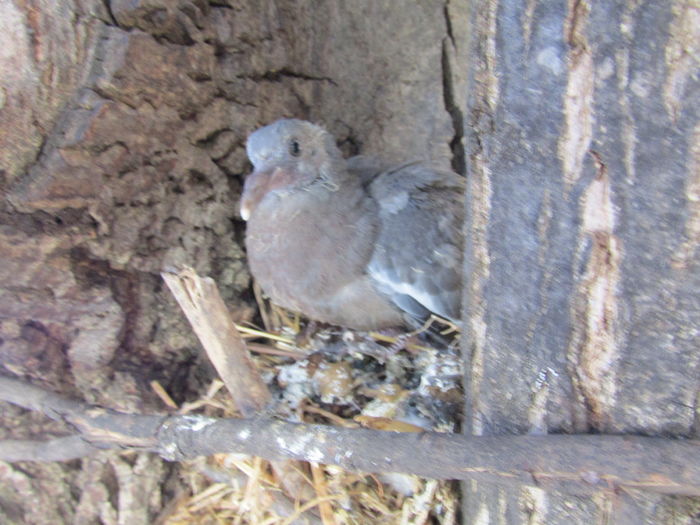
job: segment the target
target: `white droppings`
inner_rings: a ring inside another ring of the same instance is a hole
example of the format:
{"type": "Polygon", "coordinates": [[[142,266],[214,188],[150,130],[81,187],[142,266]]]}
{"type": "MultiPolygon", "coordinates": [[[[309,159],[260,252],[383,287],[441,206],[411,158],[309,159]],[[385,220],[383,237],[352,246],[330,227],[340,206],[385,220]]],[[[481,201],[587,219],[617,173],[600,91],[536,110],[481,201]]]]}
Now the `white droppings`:
{"type": "Polygon", "coordinates": [[[290,418],[294,414],[302,402],[313,394],[312,383],[308,368],[309,365],[308,360],[302,360],[292,364],[281,366],[278,373],[277,380],[284,389],[283,401],[290,407],[290,418]]]}
{"type": "MultiPolygon", "coordinates": [[[[422,352],[417,358],[416,363],[423,369],[418,392],[425,396],[433,397],[440,393],[444,394],[454,389],[459,389],[459,385],[463,376],[461,363],[456,355],[452,354],[429,352],[422,352]]],[[[418,423],[419,426],[425,426],[422,423],[418,423]]]]}
{"type": "Polygon", "coordinates": [[[321,450],[317,448],[312,448],[314,449],[309,450],[307,454],[306,455],[306,459],[309,461],[315,462],[319,462],[323,460],[325,456],[321,450]]]}
{"type": "Polygon", "coordinates": [[[246,441],[251,435],[251,433],[249,429],[244,429],[238,433],[238,438],[242,441],[246,441]]]}
{"type": "Polygon", "coordinates": [[[183,418],[188,424],[190,428],[193,432],[198,432],[211,425],[217,421],[215,419],[198,416],[183,416],[183,418]]]}
{"type": "Polygon", "coordinates": [[[286,441],[281,437],[276,437],[276,442],[280,449],[295,457],[303,457],[312,461],[317,461],[311,457],[316,457],[319,453],[323,459],[323,455],[319,449],[315,448],[309,451],[309,447],[317,441],[319,441],[319,437],[313,433],[309,434],[303,434],[295,435],[291,440],[286,441]]]}
{"type": "Polygon", "coordinates": [[[169,443],[167,444],[161,448],[162,454],[168,459],[176,459],[177,447],[174,443],[169,443]]]}

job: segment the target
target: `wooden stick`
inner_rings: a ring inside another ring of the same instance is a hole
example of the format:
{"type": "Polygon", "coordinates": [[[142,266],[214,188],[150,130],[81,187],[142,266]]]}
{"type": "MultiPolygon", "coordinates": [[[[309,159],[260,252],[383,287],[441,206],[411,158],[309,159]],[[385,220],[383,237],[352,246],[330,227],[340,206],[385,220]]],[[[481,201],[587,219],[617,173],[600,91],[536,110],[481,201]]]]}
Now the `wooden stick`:
{"type": "Polygon", "coordinates": [[[0,440],[0,460],[9,462],[22,461],[40,461],[44,462],[59,461],[67,461],[87,456],[100,450],[89,443],[81,436],[74,435],[61,437],[45,441],[29,440],[0,440]]]}
{"type": "Polygon", "coordinates": [[[168,460],[180,460],[218,453],[239,453],[257,456],[270,460],[295,459],[338,465],[349,470],[368,472],[404,472],[429,478],[474,480],[519,485],[523,483],[580,495],[621,488],[635,488],[668,494],[700,496],[700,441],[651,437],[602,435],[494,436],[477,437],[458,434],[430,433],[400,433],[283,422],[266,419],[219,419],[200,416],[151,416],[124,414],[65,399],[18,380],[0,377],[0,398],[26,408],[37,410],[72,425],[94,446],[152,450],[168,460]]]}
{"type": "Polygon", "coordinates": [[[270,394],[253,363],[244,342],[236,328],[213,280],[199,277],[192,268],[186,267],[178,272],[165,271],[161,274],[186,316],[210,359],[244,417],[252,417],[266,406],[270,399],[270,394]]]}
{"type": "Polygon", "coordinates": [[[327,488],[327,484],[323,470],[321,466],[314,462],[310,462],[310,466],[315,490],[319,501],[318,505],[323,525],[337,525],[334,516],[333,509],[330,503],[327,499],[329,495],[327,488]]]}
{"type": "MultiPolygon", "coordinates": [[[[186,315],[206,352],[243,416],[248,418],[256,416],[270,402],[271,396],[252,360],[245,342],[234,324],[213,280],[209,278],[200,278],[192,268],[186,267],[176,273],[166,272],[161,274],[186,315]]],[[[312,489],[300,474],[298,465],[288,461],[274,461],[270,463],[286,492],[295,499],[308,498],[312,489]]]]}

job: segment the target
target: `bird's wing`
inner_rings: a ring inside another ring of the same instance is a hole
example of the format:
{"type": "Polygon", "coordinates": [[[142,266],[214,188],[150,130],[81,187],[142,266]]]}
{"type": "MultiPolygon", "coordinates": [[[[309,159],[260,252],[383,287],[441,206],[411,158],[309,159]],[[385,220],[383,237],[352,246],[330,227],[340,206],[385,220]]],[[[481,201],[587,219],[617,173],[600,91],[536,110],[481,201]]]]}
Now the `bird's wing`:
{"type": "Polygon", "coordinates": [[[385,294],[400,308],[416,319],[423,319],[432,312],[455,322],[459,320],[461,299],[464,202],[465,179],[455,173],[418,162],[398,166],[375,174],[368,186],[370,194],[379,206],[379,230],[375,248],[368,267],[368,274],[378,290],[385,294]]]}

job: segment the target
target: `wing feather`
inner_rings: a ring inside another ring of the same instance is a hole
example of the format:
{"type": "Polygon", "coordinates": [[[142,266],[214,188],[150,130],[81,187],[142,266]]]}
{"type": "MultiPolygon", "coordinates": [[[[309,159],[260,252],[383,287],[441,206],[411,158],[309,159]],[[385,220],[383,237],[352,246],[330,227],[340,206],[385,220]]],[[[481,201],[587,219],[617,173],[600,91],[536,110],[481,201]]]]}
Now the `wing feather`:
{"type": "Polygon", "coordinates": [[[457,323],[460,317],[462,274],[462,227],[464,216],[464,201],[465,179],[457,174],[423,163],[413,162],[389,169],[378,164],[374,166],[374,175],[368,163],[364,168],[370,194],[377,204],[379,211],[379,230],[375,248],[368,266],[368,274],[378,290],[390,297],[394,303],[413,317],[422,318],[433,312],[457,323]]]}

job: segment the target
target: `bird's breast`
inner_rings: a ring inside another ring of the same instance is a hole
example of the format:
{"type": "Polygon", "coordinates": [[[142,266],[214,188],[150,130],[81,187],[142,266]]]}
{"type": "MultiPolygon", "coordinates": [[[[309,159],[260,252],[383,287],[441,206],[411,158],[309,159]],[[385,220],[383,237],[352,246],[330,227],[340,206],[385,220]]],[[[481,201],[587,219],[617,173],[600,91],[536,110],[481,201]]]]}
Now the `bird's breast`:
{"type": "Polygon", "coordinates": [[[356,283],[366,281],[365,274],[375,240],[374,213],[361,202],[354,206],[347,206],[347,202],[333,202],[333,194],[326,200],[310,195],[301,194],[263,200],[248,220],[246,242],[250,268],[254,276],[273,301],[288,308],[301,311],[314,318],[342,324],[337,320],[329,319],[328,311],[340,308],[332,302],[348,297],[356,283]]]}

